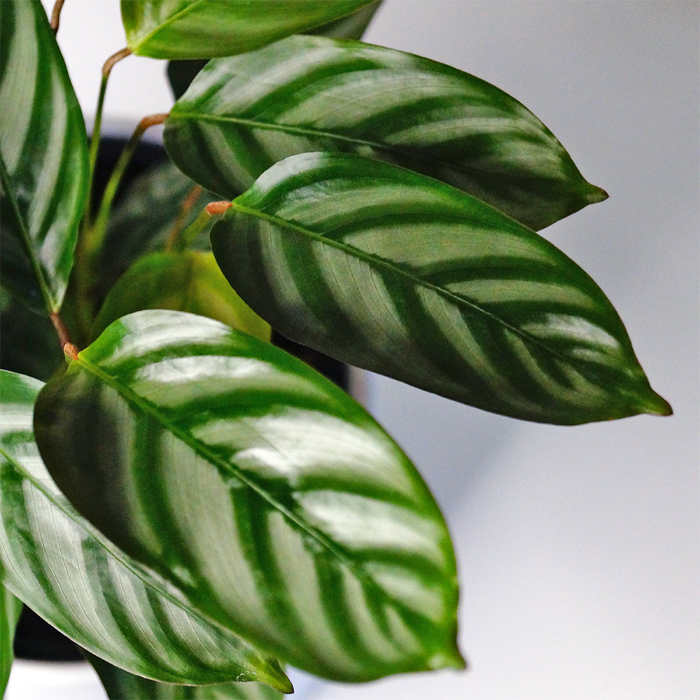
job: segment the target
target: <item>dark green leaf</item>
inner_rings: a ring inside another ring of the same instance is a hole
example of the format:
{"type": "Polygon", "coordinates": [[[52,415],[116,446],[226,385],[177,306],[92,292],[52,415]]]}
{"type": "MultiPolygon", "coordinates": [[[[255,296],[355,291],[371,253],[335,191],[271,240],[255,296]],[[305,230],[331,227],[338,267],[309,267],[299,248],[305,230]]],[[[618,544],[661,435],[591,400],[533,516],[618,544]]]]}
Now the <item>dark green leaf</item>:
{"type": "Polygon", "coordinates": [[[240,296],[281,334],[341,360],[489,411],[535,421],[568,424],[617,418],[639,413],[668,414],[671,407],[652,391],[636,359],[624,327],[609,301],[586,273],[546,240],[484,203],[449,186],[395,166],[350,155],[303,154],[270,168],[212,229],[212,247],[220,267],[240,296]]]}
{"type": "Polygon", "coordinates": [[[370,4],[361,8],[352,14],[330,22],[319,27],[316,27],[303,33],[332,38],[345,39],[353,39],[357,40],[361,39],[383,1],[384,0],[376,0],[370,4]]]}
{"type": "Polygon", "coordinates": [[[219,685],[191,687],[160,683],[130,674],[88,653],[86,657],[98,674],[110,700],[282,700],[283,694],[267,686],[256,683],[231,683],[219,685]]]}
{"type": "Polygon", "coordinates": [[[0,368],[23,374],[45,381],[64,363],[64,356],[54,328],[48,317],[34,312],[21,302],[7,295],[6,299],[0,302],[0,368]]]}
{"type": "Polygon", "coordinates": [[[187,60],[175,60],[169,61],[167,69],[167,76],[174,98],[177,100],[185,93],[189,86],[196,76],[207,63],[207,59],[191,59],[187,60]]]}
{"type": "Polygon", "coordinates": [[[121,0],[121,11],[129,48],[136,54],[156,58],[178,59],[207,58],[245,53],[295,33],[322,25],[349,14],[366,5],[373,0],[121,0]]]}
{"type": "Polygon", "coordinates": [[[0,103],[3,112],[0,121],[0,172],[2,223],[0,227],[2,254],[2,283],[36,311],[49,312],[58,310],[64,295],[72,266],[78,225],[84,208],[88,177],[87,140],[83,118],[60,52],[41,3],[36,0],[1,0],[0,8],[0,103]]]}
{"type": "MultiPolygon", "coordinates": [[[[123,199],[116,208],[110,220],[99,263],[100,269],[99,280],[104,287],[103,296],[110,289],[118,277],[122,274],[142,255],[162,250],[175,227],[185,230],[208,203],[217,198],[210,193],[202,190],[187,211],[183,213],[183,205],[196,186],[192,180],[184,175],[171,163],[167,162],[157,166],[134,181],[123,199]]],[[[210,249],[207,227],[190,247],[205,250],[210,249]]]]}
{"type": "MultiPolygon", "coordinates": [[[[86,649],[131,672],[168,682],[204,684],[255,678],[288,691],[292,688],[276,662],[268,660],[250,645],[214,623],[208,621],[179,598],[176,590],[129,558],[78,515],[57,488],[42,463],[32,433],[33,405],[42,383],[10,372],[0,372],[0,571],[3,583],[34,611],[86,649]]],[[[100,481],[95,473],[89,477],[107,499],[114,497],[115,482],[100,481]]]]}
{"type": "Polygon", "coordinates": [[[146,309],[168,309],[187,312],[215,319],[227,325],[269,342],[271,334],[270,326],[249,308],[233,290],[221,272],[212,254],[191,251],[178,253],[155,253],[141,258],[122,276],[107,297],[93,328],[93,337],[97,338],[109,324],[121,317],[133,312],[146,309]]]}
{"type": "Polygon", "coordinates": [[[310,151],[351,152],[391,162],[423,173],[471,193],[532,228],[540,229],[607,195],[585,181],[562,145],[530,111],[499,89],[475,77],[427,59],[363,43],[297,35],[249,55],[211,61],[199,74],[187,92],[174,106],[165,124],[164,143],[175,164],[185,173],[211,191],[230,199],[244,191],[271,165],[291,155],[310,151]]]}
{"type": "Polygon", "coordinates": [[[444,521],[428,490],[405,455],[358,404],[308,366],[279,349],[209,319],[171,311],[142,311],[116,321],[59,376],[45,385],[34,412],[37,441],[49,469],[78,510],[123,549],[178,587],[194,606],[263,649],[304,670],[337,680],[363,681],[394,673],[463,665],[455,643],[457,590],[454,556],[444,521]]]}
{"type": "Polygon", "coordinates": [[[16,625],[22,608],[21,602],[11,594],[9,590],[0,583],[0,699],[4,696],[11,669],[13,658],[13,642],[16,625]]]}

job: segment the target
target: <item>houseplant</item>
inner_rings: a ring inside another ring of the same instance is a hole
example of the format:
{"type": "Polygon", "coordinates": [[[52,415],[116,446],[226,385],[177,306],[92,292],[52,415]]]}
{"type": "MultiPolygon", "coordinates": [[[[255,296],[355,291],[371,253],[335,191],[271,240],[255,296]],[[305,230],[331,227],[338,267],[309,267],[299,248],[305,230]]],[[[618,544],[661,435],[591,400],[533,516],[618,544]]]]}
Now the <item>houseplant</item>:
{"type": "MultiPolygon", "coordinates": [[[[186,670],[172,628],[151,633],[163,641],[168,669],[118,637],[137,641],[155,607],[159,623],[185,611],[219,640],[230,629],[248,641],[225,637],[241,660],[236,670],[284,687],[277,668],[249,644],[325,676],[355,680],[460,661],[449,653],[455,596],[441,521],[409,467],[369,421],[346,403],[305,370],[243,336],[223,336],[220,325],[152,311],[111,327],[42,392],[37,411],[37,437],[45,461],[70,500],[127,555],[90,528],[46,481],[43,493],[83,528],[84,578],[111,603],[149,600],[146,608],[102,607],[94,619],[115,621],[106,651],[71,619],[66,600],[41,611],[92,651],[129,670],[163,680],[206,682],[235,677],[221,659],[207,666],[194,648],[186,670]],[[233,566],[252,566],[250,580],[220,581],[229,563],[196,520],[226,514],[225,507],[210,513],[212,500],[236,496],[235,519],[216,520],[212,528],[229,528],[228,546],[244,550],[233,566]],[[124,441],[152,450],[133,461],[174,470],[153,479],[144,467],[131,482],[124,441]],[[217,402],[226,381],[239,383],[234,396],[249,412],[242,418],[217,402]],[[207,463],[226,471],[225,489],[214,489],[207,463]],[[313,562],[291,570],[279,547],[313,562]],[[213,438],[227,420],[226,439],[246,440],[228,448],[213,438]],[[409,482],[422,494],[419,509],[400,487],[409,482]],[[293,634],[294,650],[275,628],[281,619],[293,634]],[[259,615],[245,619],[258,594],[265,600],[259,615]],[[315,575],[320,589],[346,604],[312,595],[315,575]],[[288,520],[304,530],[306,541],[285,529],[288,520]],[[233,527],[264,537],[237,540],[233,527]],[[178,459],[165,460],[157,448],[180,451],[178,459]],[[369,548],[366,532],[386,538],[369,548]],[[159,347],[146,356],[140,353],[147,341],[159,347]],[[305,639],[310,626],[326,639],[305,639]],[[280,380],[263,382],[255,367],[280,380]],[[230,599],[248,594],[243,610],[230,599]],[[197,469],[198,489],[185,487],[197,469]],[[417,637],[425,649],[405,650],[417,637]],[[450,608],[436,623],[435,609],[450,608]],[[235,450],[235,471],[225,465],[235,450]],[[262,445],[255,429],[273,442],[262,445]]],[[[529,231],[468,196],[405,171],[347,156],[301,156],[272,170],[224,216],[212,235],[219,264],[247,300],[284,332],[342,357],[446,395],[517,417],[569,424],[667,408],[641,376],[621,325],[599,290],[569,261],[529,231]],[[325,243],[317,228],[318,221],[353,239],[325,243]],[[298,241],[276,244],[277,228],[254,225],[258,219],[282,227],[298,241]],[[232,251],[231,226],[248,246],[232,251]],[[258,257],[242,265],[241,255],[258,257]]],[[[165,141],[179,166],[224,197],[249,185],[251,163],[264,169],[301,143],[300,151],[332,150],[334,142],[394,159],[466,187],[537,228],[603,195],[583,181],[560,146],[528,112],[498,91],[456,71],[385,50],[313,39],[294,39],[239,59],[212,64],[171,114],[165,141]],[[438,125],[455,127],[472,116],[447,146],[435,140],[438,125]],[[250,104],[251,92],[266,119],[263,132],[250,104]],[[290,69],[296,65],[309,73],[303,84],[290,69]],[[272,73],[285,79],[271,86],[272,73]]],[[[26,469],[36,469],[27,432],[18,433],[18,416],[29,416],[38,385],[7,374],[5,394],[14,422],[9,421],[3,519],[20,518],[7,531],[6,583],[33,605],[31,567],[19,578],[19,558],[32,563],[41,542],[29,541],[21,494],[33,488],[26,469]]],[[[87,347],[100,303],[93,295],[102,233],[99,216],[83,225],[72,284],[56,324],[64,338],[87,347]]],[[[54,314],[67,268],[39,269],[59,246],[54,235],[44,249],[16,237],[17,222],[40,220],[31,207],[23,219],[19,204],[3,221],[18,253],[6,263],[4,281],[32,305],[43,291],[54,314]],[[11,263],[29,261],[21,275],[11,263]]],[[[171,256],[150,258],[128,272],[134,281],[101,307],[133,309],[132,298],[158,270],[164,280],[183,264],[171,256]]],[[[31,121],[21,116],[7,122],[4,159],[17,169],[21,125],[31,121]]],[[[27,186],[8,165],[2,187],[20,203],[27,186]]],[[[196,237],[208,214],[174,241],[196,237]]],[[[37,12],[41,41],[49,46],[51,37],[37,12]]],[[[78,223],[82,199],[77,191],[71,221],[78,223]]],[[[13,3],[4,3],[2,15],[18,15],[13,3]]],[[[11,67],[13,41],[7,41],[5,63],[11,67]]],[[[77,566],[75,550],[62,566],[77,566]]],[[[76,165],[65,188],[75,187],[76,165]]],[[[54,169],[56,183],[69,168],[54,169]]],[[[124,678],[112,669],[105,677],[124,678]]]]}

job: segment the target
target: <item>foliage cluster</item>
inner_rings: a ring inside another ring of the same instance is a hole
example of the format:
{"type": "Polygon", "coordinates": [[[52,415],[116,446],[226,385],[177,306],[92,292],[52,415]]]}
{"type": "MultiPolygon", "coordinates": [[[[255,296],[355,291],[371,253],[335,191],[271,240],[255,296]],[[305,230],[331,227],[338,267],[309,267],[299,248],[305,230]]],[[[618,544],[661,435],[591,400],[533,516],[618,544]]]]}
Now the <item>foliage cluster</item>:
{"type": "Polygon", "coordinates": [[[359,41],[382,0],[121,0],[127,47],[105,63],[93,137],[90,141],[56,39],[62,1],[49,22],[39,0],[4,0],[0,4],[0,167],[2,198],[3,369],[0,373],[0,690],[5,688],[12,658],[12,635],[21,601],[78,643],[99,674],[111,698],[275,698],[293,690],[283,668],[287,663],[326,678],[359,683],[391,674],[465,665],[456,643],[458,589],[453,549],[442,515],[413,464],[363,408],[314,370],[270,343],[270,330],[328,355],[463,403],[519,419],[569,425],[646,413],[668,415],[671,407],[651,389],[615,310],[591,277],[536,232],[608,195],[586,181],[555,136],[520,102],[478,78],[430,60],[359,41]],[[89,207],[99,147],[102,106],[111,68],[130,53],[171,61],[169,75],[178,99],[170,114],[145,116],[127,145],[97,207],[89,207]],[[145,129],[162,122],[169,162],[145,176],[121,204],[112,206],[126,166],[145,129]]]}

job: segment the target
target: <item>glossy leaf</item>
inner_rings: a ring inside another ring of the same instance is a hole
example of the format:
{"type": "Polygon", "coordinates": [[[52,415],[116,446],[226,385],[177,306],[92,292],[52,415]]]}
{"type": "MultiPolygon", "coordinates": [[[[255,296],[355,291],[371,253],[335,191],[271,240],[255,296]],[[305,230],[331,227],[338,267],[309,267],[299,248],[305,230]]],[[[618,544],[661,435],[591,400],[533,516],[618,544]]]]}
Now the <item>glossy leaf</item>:
{"type": "Polygon", "coordinates": [[[498,413],[534,421],[569,424],[616,418],[642,413],[668,414],[671,407],[652,391],[636,359],[624,327],[609,301],[585,272],[547,241],[484,203],[449,186],[395,166],[350,155],[306,154],[287,159],[266,172],[248,192],[240,197],[211,231],[213,250],[220,267],[240,296],[281,334],[348,363],[384,374],[446,397],[498,413]]]}
{"type": "Polygon", "coordinates": [[[64,62],[43,8],[39,0],[3,0],[0,5],[0,103],[3,112],[0,121],[0,174],[2,219],[0,244],[2,249],[2,283],[36,311],[49,312],[60,308],[72,266],[78,225],[84,208],[88,178],[87,139],[82,114],[70,82],[64,62]]]}
{"type": "Polygon", "coordinates": [[[473,76],[421,57],[361,43],[298,35],[249,55],[211,61],[198,75],[185,95],[175,104],[165,125],[164,141],[171,158],[182,171],[208,189],[230,199],[247,189],[262,172],[287,156],[312,151],[350,152],[395,163],[447,182],[487,202],[530,227],[538,230],[608,195],[585,181],[566,151],[546,127],[521,104],[497,88],[473,76]]]}
{"type": "MultiPolygon", "coordinates": [[[[100,268],[99,280],[104,286],[104,294],[113,286],[117,278],[142,256],[149,253],[162,251],[175,227],[183,231],[189,226],[208,203],[218,198],[203,189],[183,214],[183,206],[197,184],[184,175],[170,161],[155,167],[135,180],[115,209],[110,219],[104,244],[99,262],[100,268]]],[[[189,246],[202,250],[210,250],[208,228],[189,246]]]]}
{"type": "Polygon", "coordinates": [[[85,655],[97,672],[110,700],[282,700],[283,694],[267,686],[256,683],[230,683],[219,685],[193,687],[160,683],[128,673],[90,654],[85,655]]]}
{"type": "Polygon", "coordinates": [[[22,607],[21,602],[11,594],[9,590],[0,583],[0,698],[3,698],[9,677],[13,660],[13,643],[16,626],[22,607]]]}
{"type": "Polygon", "coordinates": [[[79,511],[116,543],[178,587],[196,607],[266,651],[306,671],[337,680],[364,681],[393,673],[464,665],[455,644],[457,591],[454,556],[443,519],[424,483],[403,453],[360,406],[310,367],[277,348],[209,319],[171,311],[142,311],[119,320],[42,390],[34,415],[37,441],[51,473],[79,511]]]}
{"type": "Polygon", "coordinates": [[[318,27],[308,30],[304,33],[332,38],[345,39],[353,39],[357,40],[361,39],[373,19],[383,0],[375,0],[374,2],[361,8],[350,15],[345,16],[318,27]]]}
{"type": "Polygon", "coordinates": [[[95,322],[92,336],[96,338],[111,323],[121,317],[133,312],[146,309],[168,309],[187,312],[218,320],[227,325],[269,342],[271,334],[270,326],[249,308],[232,289],[218,267],[212,253],[192,252],[177,253],[155,253],[141,258],[121,277],[109,294],[95,322]]]}
{"type": "MultiPolygon", "coordinates": [[[[277,663],[264,657],[250,645],[219,626],[205,620],[201,615],[177,598],[177,591],[136,563],[96,531],[68,503],[46,471],[32,436],[33,405],[42,383],[10,372],[0,373],[0,569],[3,583],[34,611],[86,649],[131,672],[168,682],[203,684],[235,680],[261,680],[288,691],[292,689],[277,663]]],[[[116,485],[93,473],[91,480],[109,500],[116,485]]]]}
{"type": "Polygon", "coordinates": [[[372,0],[121,0],[121,11],[129,48],[136,54],[156,58],[178,59],[207,58],[245,53],[295,33],[316,27],[345,16],[372,2],[372,0]]]}

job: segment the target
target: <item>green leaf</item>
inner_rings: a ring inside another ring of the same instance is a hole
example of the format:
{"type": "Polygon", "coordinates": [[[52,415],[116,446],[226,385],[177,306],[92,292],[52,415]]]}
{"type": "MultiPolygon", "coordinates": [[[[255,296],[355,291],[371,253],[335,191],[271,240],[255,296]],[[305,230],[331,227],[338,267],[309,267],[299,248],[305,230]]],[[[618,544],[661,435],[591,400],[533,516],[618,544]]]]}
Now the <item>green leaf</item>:
{"type": "MultiPolygon", "coordinates": [[[[184,175],[170,161],[155,167],[136,179],[114,211],[110,219],[99,261],[99,278],[104,296],[118,278],[137,260],[145,254],[161,251],[168,241],[175,226],[184,231],[194,220],[207,204],[217,198],[210,193],[202,190],[183,216],[183,206],[197,184],[184,175]]],[[[210,250],[208,227],[189,246],[203,250],[210,250]]]]}
{"type": "Polygon", "coordinates": [[[561,144],[531,112],[501,90],[475,77],[427,59],[363,43],[297,35],[249,55],[211,61],[198,75],[185,95],[175,104],[165,124],[164,141],[172,160],[185,173],[211,191],[230,199],[244,191],[271,165],[291,155],[313,151],[350,152],[391,162],[423,173],[471,193],[532,228],[540,229],[608,195],[586,182],[561,144]]]}
{"type": "Polygon", "coordinates": [[[227,282],[211,253],[193,252],[176,253],[156,253],[143,257],[122,276],[107,297],[93,328],[93,337],[98,337],[109,324],[121,317],[133,312],[146,309],[167,309],[188,312],[218,320],[227,325],[269,342],[271,334],[270,326],[245,304],[227,282]]]}
{"type": "Polygon", "coordinates": [[[371,4],[372,0],[121,0],[121,11],[129,48],[136,54],[155,58],[178,59],[207,58],[245,53],[295,33],[322,25],[349,14],[366,5],[371,4]]]}
{"type": "Polygon", "coordinates": [[[345,39],[353,39],[357,40],[361,39],[383,1],[384,0],[376,0],[370,4],[363,7],[352,14],[332,21],[319,27],[308,30],[304,33],[332,38],[345,39]]]}
{"type": "Polygon", "coordinates": [[[171,582],[201,611],[277,657],[307,671],[335,680],[364,681],[394,673],[464,665],[455,643],[457,590],[454,556],[444,521],[425,484],[403,453],[362,408],[337,387],[297,359],[274,347],[209,319],[171,311],[142,311],[119,320],[42,390],[34,413],[37,441],[48,468],[78,510],[120,547],[171,582]]]}
{"type": "Polygon", "coordinates": [[[538,235],[484,203],[445,184],[395,166],[350,155],[306,154],[289,158],[267,171],[248,192],[237,199],[211,232],[213,251],[222,271],[246,303],[286,337],[354,365],[384,374],[452,399],[498,413],[534,421],[569,424],[617,418],[640,413],[670,414],[670,406],[651,390],[616,311],[598,287],[575,263],[538,235]]]}
{"type": "Polygon", "coordinates": [[[82,115],[61,54],[41,3],[36,0],[3,0],[0,4],[0,100],[3,109],[0,124],[0,174],[2,221],[0,228],[0,243],[2,250],[2,283],[35,310],[45,312],[58,311],[63,298],[72,266],[78,225],[84,208],[88,178],[87,139],[82,115]]]}
{"type": "Polygon", "coordinates": [[[280,700],[284,697],[282,693],[267,686],[256,683],[230,683],[219,685],[191,687],[160,683],[130,674],[88,653],[86,657],[98,674],[110,700],[280,700]]]}
{"type": "MultiPolygon", "coordinates": [[[[80,516],[60,492],[42,464],[32,433],[33,405],[42,383],[10,372],[0,372],[0,571],[3,583],[34,611],[86,649],[131,672],[166,682],[200,684],[225,682],[237,679],[260,680],[289,692],[292,688],[278,664],[262,656],[255,648],[219,626],[208,621],[179,597],[177,591],[125,555],[80,516]]],[[[114,498],[115,484],[94,473],[89,479],[107,499],[114,498]]]]}
{"type": "Polygon", "coordinates": [[[65,362],[63,353],[54,328],[48,317],[35,313],[17,299],[11,297],[4,303],[0,302],[0,368],[24,374],[45,381],[65,362]]]}
{"type": "Polygon", "coordinates": [[[22,603],[9,592],[4,586],[0,584],[0,698],[3,698],[9,677],[13,660],[13,641],[17,622],[22,609],[22,603]]]}

